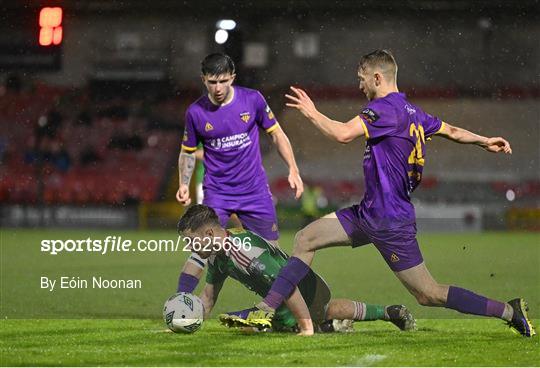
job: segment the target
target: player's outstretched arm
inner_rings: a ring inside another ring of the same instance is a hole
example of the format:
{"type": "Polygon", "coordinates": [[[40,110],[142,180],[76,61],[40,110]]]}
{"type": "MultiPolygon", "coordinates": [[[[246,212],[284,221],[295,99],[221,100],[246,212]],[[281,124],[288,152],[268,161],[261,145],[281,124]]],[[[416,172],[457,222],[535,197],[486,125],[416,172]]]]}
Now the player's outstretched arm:
{"type": "Polygon", "coordinates": [[[291,87],[290,87],[294,95],[285,95],[289,101],[286,106],[295,108],[298,110],[316,126],[321,132],[331,139],[341,143],[348,143],[355,139],[364,135],[365,134],[361,124],[361,118],[358,116],[345,123],[331,119],[318,111],[315,105],[306,92],[299,88],[291,87]]]}
{"type": "Polygon", "coordinates": [[[445,122],[442,129],[438,134],[452,141],[463,144],[472,144],[477,145],[489,152],[497,153],[502,152],[508,154],[512,154],[512,150],[508,141],[501,137],[485,137],[471,132],[459,127],[453,126],[445,122]]]}
{"type": "Polygon", "coordinates": [[[179,156],[178,160],[179,176],[179,188],[176,195],[176,198],[179,203],[187,207],[191,202],[189,190],[189,184],[195,167],[196,157],[194,153],[190,153],[182,149],[179,156]]]}
{"type": "Polygon", "coordinates": [[[200,295],[200,298],[203,304],[204,308],[204,318],[207,319],[210,315],[214,305],[217,301],[220,292],[223,285],[223,282],[216,284],[206,284],[203,290],[200,295]]]}
{"type": "Polygon", "coordinates": [[[313,325],[309,311],[307,306],[298,288],[296,288],[289,298],[284,302],[293,314],[298,324],[300,331],[298,335],[306,336],[310,336],[314,334],[314,330],[313,325]]]}
{"type": "Polygon", "coordinates": [[[204,269],[200,267],[195,265],[193,262],[189,260],[185,262],[178,280],[177,292],[193,292],[197,286],[199,281],[202,276],[204,269]]]}
{"type": "Polygon", "coordinates": [[[292,189],[295,190],[295,198],[298,199],[300,198],[304,190],[303,183],[299,173],[299,171],[294,155],[290,141],[284,131],[283,131],[279,125],[275,130],[270,133],[273,141],[280,155],[287,165],[289,169],[288,181],[292,189]]]}

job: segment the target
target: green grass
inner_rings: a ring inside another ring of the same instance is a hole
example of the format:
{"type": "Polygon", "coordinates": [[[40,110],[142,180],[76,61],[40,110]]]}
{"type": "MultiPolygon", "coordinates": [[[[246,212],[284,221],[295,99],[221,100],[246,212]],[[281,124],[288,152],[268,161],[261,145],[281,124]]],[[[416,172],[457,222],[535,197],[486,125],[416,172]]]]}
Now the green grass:
{"type": "Polygon", "coordinates": [[[266,334],[248,335],[235,330],[226,330],[213,320],[205,324],[202,330],[192,335],[165,333],[159,320],[11,320],[2,322],[1,365],[73,365],[168,365],[269,366],[284,365],[289,366],[414,365],[475,366],[518,365],[535,366],[540,361],[539,338],[525,339],[508,332],[497,320],[419,320],[419,331],[407,333],[400,332],[385,322],[357,323],[355,332],[350,334],[334,334],[318,335],[308,338],[285,334],[266,334]]]}
{"type": "MultiPolygon", "coordinates": [[[[165,333],[161,313],[163,301],[174,292],[179,270],[187,254],[127,252],[103,255],[84,253],[49,255],[40,252],[40,240],[45,239],[84,239],[88,237],[103,239],[110,234],[132,239],[175,239],[173,232],[133,232],[0,229],[1,282],[0,293],[0,365],[258,365],[331,366],[344,365],[538,365],[540,359],[539,338],[525,339],[511,333],[500,321],[459,315],[451,310],[420,307],[398,281],[372,246],[353,250],[346,248],[323,250],[316,256],[314,267],[330,284],[334,297],[346,297],[380,304],[401,303],[408,305],[418,319],[419,332],[401,333],[385,322],[357,323],[353,334],[325,335],[305,338],[284,334],[266,334],[246,335],[238,331],[225,329],[212,319],[205,322],[202,330],[193,335],[165,333]],[[139,290],[58,290],[51,292],[40,289],[40,276],[56,277],[68,276],[142,279],[143,287],[139,290]]],[[[482,234],[427,234],[419,237],[424,257],[434,277],[441,282],[455,284],[494,298],[505,300],[521,295],[528,300],[532,317],[540,318],[540,239],[537,234],[517,233],[486,233],[482,234]]],[[[250,305],[260,299],[233,280],[228,280],[214,310],[214,315],[250,305]]],[[[284,233],[280,242],[285,249],[290,249],[292,233],[284,233]]]]}

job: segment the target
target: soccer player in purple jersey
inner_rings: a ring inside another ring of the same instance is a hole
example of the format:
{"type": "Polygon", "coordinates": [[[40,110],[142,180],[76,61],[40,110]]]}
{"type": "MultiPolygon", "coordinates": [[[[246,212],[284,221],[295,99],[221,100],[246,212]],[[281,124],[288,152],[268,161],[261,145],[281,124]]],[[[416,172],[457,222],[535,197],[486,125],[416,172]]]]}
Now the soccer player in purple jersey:
{"type": "MultiPolygon", "coordinates": [[[[391,53],[385,50],[377,50],[361,58],[358,69],[359,87],[370,102],[356,117],[345,123],[333,120],[319,112],[310,98],[302,89],[290,87],[294,95],[286,95],[290,102],[286,105],[297,109],[328,137],[342,143],[348,143],[357,138],[365,136],[366,146],[364,157],[365,194],[361,204],[339,210],[312,223],[299,232],[295,239],[293,255],[277,277],[266,297],[258,306],[271,319],[274,311],[291,292],[307,272],[317,250],[347,244],[355,247],[373,243],[397,277],[421,305],[448,308],[463,313],[500,318],[523,336],[533,336],[535,331],[527,315],[528,306],[522,298],[516,298],[506,303],[488,298],[459,287],[440,284],[431,275],[425,265],[416,238],[415,212],[409,196],[421,181],[425,157],[425,143],[431,136],[438,135],[461,144],[474,144],[489,152],[512,154],[510,144],[501,137],[484,137],[443,122],[438,118],[425,113],[421,108],[409,102],[404,94],[399,92],[397,86],[397,65],[391,53]]],[[[307,336],[313,331],[304,331],[307,336]]]]}
{"type": "MultiPolygon", "coordinates": [[[[261,93],[255,90],[239,86],[233,84],[235,77],[235,66],[233,60],[227,55],[217,53],[206,56],[201,65],[203,83],[208,92],[190,105],[185,114],[185,127],[179,160],[179,188],[175,197],[181,204],[187,206],[191,203],[189,185],[195,166],[197,145],[202,142],[205,171],[203,182],[204,204],[215,209],[221,224],[224,228],[231,214],[236,214],[244,227],[268,240],[276,242],[279,236],[277,218],[265,171],[263,167],[259,144],[259,128],[264,129],[270,135],[279,153],[289,168],[288,180],[297,200],[302,195],[303,185],[290,142],[261,93]]],[[[186,263],[180,281],[193,283],[200,270],[186,263]]]]}
{"type": "Polygon", "coordinates": [[[269,240],[278,240],[277,219],[260,153],[258,128],[262,128],[270,134],[279,153],[289,168],[288,180],[297,200],[303,192],[303,185],[290,143],[264,98],[258,91],[233,85],[235,77],[235,66],[231,58],[223,54],[210,54],[202,61],[202,80],[208,92],[190,105],[185,114],[185,129],[179,161],[179,189],[176,197],[180,203],[187,206],[191,203],[189,184],[194,167],[196,150],[199,143],[203,144],[205,172],[203,184],[204,204],[213,208],[217,213],[224,226],[232,213],[236,213],[244,226],[269,240]]]}

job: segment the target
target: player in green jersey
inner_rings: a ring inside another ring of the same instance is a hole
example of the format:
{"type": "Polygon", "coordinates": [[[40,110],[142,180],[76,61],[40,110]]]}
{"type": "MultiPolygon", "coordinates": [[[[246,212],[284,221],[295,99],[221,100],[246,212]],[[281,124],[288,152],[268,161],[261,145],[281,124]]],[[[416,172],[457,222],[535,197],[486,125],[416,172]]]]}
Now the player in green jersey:
{"type": "MultiPolygon", "coordinates": [[[[281,269],[287,262],[288,256],[281,249],[254,233],[243,229],[223,229],[214,210],[204,205],[194,205],[187,210],[178,223],[178,230],[185,238],[192,253],[183,269],[181,280],[177,292],[193,292],[207,264],[206,283],[201,295],[201,299],[205,308],[205,316],[209,315],[216,301],[226,278],[231,277],[259,295],[265,295],[281,269]]],[[[263,321],[258,327],[279,330],[295,330],[298,324],[300,328],[302,323],[311,323],[310,316],[301,316],[299,312],[304,301],[318,330],[324,332],[349,330],[353,321],[362,321],[381,320],[390,321],[402,330],[410,330],[415,328],[415,321],[408,309],[402,305],[383,306],[366,304],[359,301],[344,299],[331,299],[331,293],[325,281],[311,270],[300,283],[290,299],[277,310],[271,326],[263,321]]],[[[248,325],[244,322],[249,318],[251,326],[256,317],[248,311],[244,311],[245,315],[230,313],[220,315],[220,321],[230,327],[240,327],[248,325]]]]}

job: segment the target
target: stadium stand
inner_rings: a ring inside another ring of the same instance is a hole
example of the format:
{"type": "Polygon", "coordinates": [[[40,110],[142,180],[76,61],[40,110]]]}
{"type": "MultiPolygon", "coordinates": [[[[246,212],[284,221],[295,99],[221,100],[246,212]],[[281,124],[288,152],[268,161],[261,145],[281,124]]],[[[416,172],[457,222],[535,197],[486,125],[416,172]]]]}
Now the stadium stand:
{"type": "Polygon", "coordinates": [[[89,106],[88,98],[84,91],[72,91],[39,85],[35,90],[23,92],[6,91],[0,100],[0,136],[3,142],[0,182],[0,201],[4,203],[37,203],[41,196],[46,204],[65,203],[84,204],[93,203],[120,204],[128,202],[149,202],[159,199],[161,185],[167,178],[174,164],[171,160],[177,153],[177,145],[182,128],[179,124],[179,110],[186,108],[177,102],[166,101],[158,103],[146,113],[142,112],[145,101],[125,101],[120,99],[92,104],[89,110],[72,109],[71,106],[89,106]]]}
{"type": "MultiPolygon", "coordinates": [[[[4,90],[0,103],[0,203],[35,204],[42,198],[45,204],[120,204],[159,201],[172,193],[167,187],[176,182],[174,177],[182,119],[187,104],[198,95],[194,90],[182,91],[182,97],[166,98],[156,101],[118,98],[94,102],[87,91],[53,87],[38,83],[32,90],[20,91],[4,90]]],[[[539,162],[526,153],[536,150],[538,125],[534,115],[539,113],[534,98],[517,101],[485,99],[461,99],[445,95],[443,99],[430,97],[415,101],[430,112],[438,112],[439,116],[480,132],[504,133],[514,145],[514,156],[504,160],[470,160],[473,148],[452,151],[451,144],[442,140],[429,146],[426,172],[421,189],[414,194],[416,199],[430,203],[499,203],[508,201],[508,191],[512,190],[514,205],[538,203],[540,198],[539,162]],[[448,170],[455,162],[468,162],[459,165],[460,171],[448,170]],[[520,125],[514,129],[506,128],[510,122],[520,125]],[[490,115],[489,122],[479,118],[490,115]]],[[[321,188],[330,206],[339,206],[360,200],[363,194],[362,173],[357,157],[363,153],[364,143],[360,140],[347,145],[332,142],[312,127],[296,112],[289,109],[279,110],[280,101],[274,97],[272,104],[284,129],[290,137],[306,183],[321,188]],[[323,167],[333,167],[333,174],[330,180],[323,167]]],[[[353,94],[330,90],[314,92],[320,110],[343,121],[353,117],[361,103],[353,94]]],[[[285,176],[276,152],[263,143],[262,148],[273,194],[281,204],[296,205],[285,176]]]]}

